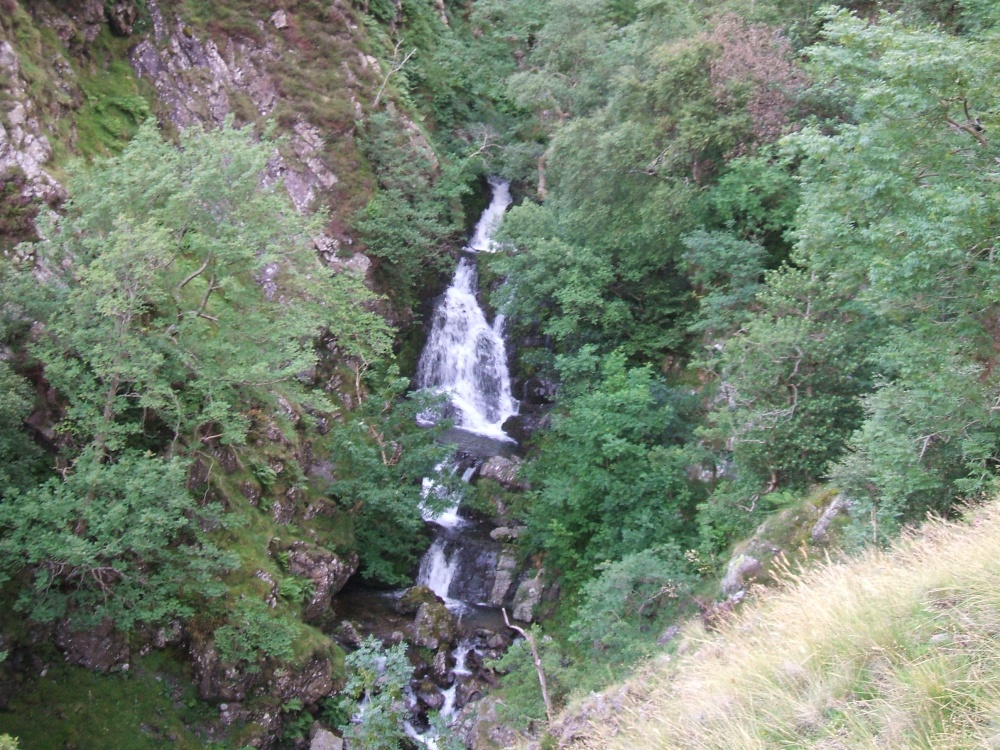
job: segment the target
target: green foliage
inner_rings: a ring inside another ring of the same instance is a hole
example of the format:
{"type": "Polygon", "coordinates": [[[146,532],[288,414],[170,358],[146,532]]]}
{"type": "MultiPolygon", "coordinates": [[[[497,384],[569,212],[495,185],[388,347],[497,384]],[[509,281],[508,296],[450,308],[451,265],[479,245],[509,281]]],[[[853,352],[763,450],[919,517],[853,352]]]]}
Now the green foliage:
{"type": "Polygon", "coordinates": [[[19,744],[18,739],[7,734],[2,734],[0,737],[0,750],[19,750],[20,745],[19,744]]]}
{"type": "MultiPolygon", "coordinates": [[[[45,320],[33,350],[65,407],[58,428],[67,463],[61,477],[11,492],[0,507],[4,570],[31,570],[35,583],[22,594],[20,607],[35,619],[47,621],[71,611],[80,626],[109,616],[119,627],[189,616],[198,596],[219,594],[213,577],[233,563],[209,542],[200,528],[218,524],[218,509],[194,501],[185,488],[189,460],[180,458],[215,440],[236,444],[245,441],[248,408],[273,403],[279,390],[317,410],[335,411],[325,395],[309,393],[295,377],[317,361],[312,340],[325,330],[344,355],[373,359],[389,350],[388,326],[361,305],[372,298],[358,278],[331,275],[307,244],[320,220],[298,216],[278,185],[262,190],[259,179],[274,147],[228,125],[214,132],[184,131],[179,150],[163,142],[150,122],[120,156],[73,174],[66,216],[47,220],[40,241],[26,248],[48,281],[38,285],[26,269],[20,296],[6,305],[5,316],[45,320]]],[[[25,413],[25,395],[3,363],[0,376],[9,387],[0,416],[9,424],[25,413]]],[[[18,482],[16,462],[5,462],[3,472],[18,482]]],[[[19,440],[20,430],[4,431],[3,442],[19,440]]]]}
{"type": "Polygon", "coordinates": [[[368,636],[358,649],[345,658],[349,673],[347,684],[341,692],[344,700],[355,706],[360,720],[339,727],[352,746],[365,750],[400,750],[407,741],[403,723],[408,717],[404,693],[409,684],[413,669],[406,654],[406,645],[401,643],[385,650],[373,636],[368,636]]]}
{"type": "Polygon", "coordinates": [[[253,598],[241,599],[231,614],[229,624],[216,628],[214,632],[214,641],[221,659],[227,663],[244,667],[249,672],[259,671],[261,661],[265,659],[287,660],[293,655],[292,644],[297,633],[295,626],[275,613],[262,601],[253,598]]]}
{"type": "MultiPolygon", "coordinates": [[[[532,724],[546,721],[546,711],[537,674],[528,643],[523,639],[517,639],[500,659],[486,661],[485,665],[502,675],[503,700],[496,704],[497,719],[516,729],[525,729],[532,724]]],[[[533,625],[532,630],[539,652],[551,700],[555,706],[561,706],[572,688],[581,684],[573,682],[576,676],[570,668],[574,662],[568,660],[552,637],[544,635],[538,625],[533,625]]]]}
{"type": "Polygon", "coordinates": [[[600,575],[582,586],[580,601],[571,628],[571,638],[581,646],[614,651],[614,658],[632,661],[648,652],[653,647],[654,637],[660,633],[663,626],[689,607],[691,592],[697,581],[686,558],[676,544],[666,544],[623,556],[620,560],[600,566],[600,575]]]}
{"type": "Polygon", "coordinates": [[[355,394],[361,402],[340,429],[332,433],[332,454],[337,466],[339,481],[332,486],[331,493],[342,508],[353,516],[355,541],[361,558],[362,573],[368,580],[395,585],[405,585],[418,551],[424,546],[422,532],[424,525],[420,511],[422,478],[433,475],[435,466],[445,458],[452,448],[434,442],[435,432],[416,426],[416,415],[433,405],[433,400],[420,393],[403,398],[410,384],[392,367],[386,373],[370,372],[363,382],[368,389],[355,394]]]}
{"type": "Polygon", "coordinates": [[[380,261],[379,271],[385,285],[398,305],[414,304],[418,289],[434,275],[449,270],[452,261],[448,251],[461,226],[457,210],[457,200],[466,191],[459,174],[448,170],[439,175],[431,152],[402,131],[390,114],[378,113],[368,120],[364,149],[375,170],[381,188],[360,214],[356,225],[369,253],[380,261]]]}
{"type": "Polygon", "coordinates": [[[553,419],[553,427],[541,444],[538,457],[527,469],[527,479],[537,487],[523,509],[530,529],[525,541],[533,548],[546,553],[546,563],[563,572],[563,582],[571,589],[593,575],[597,565],[688,534],[696,494],[688,482],[686,454],[679,445],[683,437],[682,400],[655,378],[649,368],[629,368],[620,352],[599,360],[592,349],[585,349],[577,358],[562,357],[558,367],[567,384],[561,403],[562,412],[553,419]]]}
{"type": "Polygon", "coordinates": [[[80,628],[92,626],[107,616],[123,631],[138,623],[159,623],[192,615],[195,597],[219,595],[220,587],[215,576],[235,562],[205,539],[199,525],[217,516],[218,510],[208,506],[199,508],[184,487],[186,463],[180,459],[164,460],[132,452],[123,453],[114,463],[104,463],[91,451],[79,457],[73,471],[28,490],[11,492],[0,506],[0,553],[5,571],[16,572],[26,567],[34,572],[34,585],[23,590],[17,606],[35,621],[48,622],[72,611],[74,625],[80,628]]]}

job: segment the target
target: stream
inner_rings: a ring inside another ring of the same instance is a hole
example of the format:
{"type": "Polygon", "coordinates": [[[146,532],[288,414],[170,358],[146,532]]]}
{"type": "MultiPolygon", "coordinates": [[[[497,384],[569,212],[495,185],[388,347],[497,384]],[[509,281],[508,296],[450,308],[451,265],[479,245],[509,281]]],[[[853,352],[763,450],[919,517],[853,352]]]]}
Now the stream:
{"type": "MultiPolygon", "coordinates": [[[[439,652],[435,662],[434,693],[429,694],[428,677],[418,675],[409,702],[415,716],[436,708],[447,722],[453,721],[459,708],[481,696],[485,686],[479,667],[485,659],[498,657],[510,642],[499,608],[513,596],[517,577],[511,552],[504,553],[503,544],[491,537],[492,525],[462,515],[460,492],[452,494],[437,479],[446,473],[458,475],[469,484],[490,457],[512,455],[518,444],[502,429],[505,421],[518,413],[518,402],[512,395],[504,333],[504,315],[497,314],[491,323],[477,301],[478,254],[496,250],[492,236],[511,201],[509,183],[490,178],[492,197],[459,261],[450,286],[436,301],[427,341],[420,357],[415,378],[416,387],[444,395],[445,405],[437,412],[423,413],[417,421],[427,427],[446,417],[454,423],[441,437],[456,447],[453,459],[436,467],[437,476],[423,479],[423,496],[437,495],[439,512],[424,508],[423,515],[434,539],[420,563],[416,584],[427,587],[442,600],[457,623],[457,634],[446,656],[439,652]]],[[[345,599],[339,612],[367,627],[390,628],[404,624],[397,606],[402,593],[355,592],[345,599]]],[[[412,740],[427,747],[437,748],[433,732],[416,723],[406,726],[412,740]]]]}

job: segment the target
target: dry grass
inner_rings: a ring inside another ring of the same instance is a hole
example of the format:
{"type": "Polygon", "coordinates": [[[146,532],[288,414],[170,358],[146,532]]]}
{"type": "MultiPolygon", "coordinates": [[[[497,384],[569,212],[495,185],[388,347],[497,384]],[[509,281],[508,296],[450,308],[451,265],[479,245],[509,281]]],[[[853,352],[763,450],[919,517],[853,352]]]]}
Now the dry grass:
{"type": "Polygon", "coordinates": [[[690,628],[688,653],[647,667],[617,694],[613,709],[592,722],[586,736],[571,743],[571,747],[632,750],[651,748],[718,748],[722,749],[807,748],[842,750],[861,748],[1000,748],[1000,507],[999,503],[972,511],[964,524],[929,523],[920,533],[901,541],[892,552],[872,552],[850,563],[828,564],[789,578],[781,590],[764,596],[716,635],[690,628]]]}

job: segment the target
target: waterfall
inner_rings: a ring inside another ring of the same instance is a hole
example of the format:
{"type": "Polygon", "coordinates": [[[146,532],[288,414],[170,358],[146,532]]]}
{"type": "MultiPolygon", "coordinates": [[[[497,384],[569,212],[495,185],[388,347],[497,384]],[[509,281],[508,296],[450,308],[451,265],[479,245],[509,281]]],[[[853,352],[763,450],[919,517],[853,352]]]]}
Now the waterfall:
{"type": "Polygon", "coordinates": [[[452,603],[448,593],[458,567],[458,556],[454,552],[449,556],[446,551],[444,538],[437,538],[422,559],[417,579],[418,585],[425,585],[448,604],[452,603]]]}
{"type": "MultiPolygon", "coordinates": [[[[416,583],[429,587],[451,611],[463,616],[472,615],[491,598],[500,545],[458,515],[462,493],[450,490],[441,479],[462,469],[462,482],[470,482],[484,456],[496,455],[515,441],[503,431],[502,424],[517,412],[518,405],[512,396],[503,332],[504,317],[498,314],[491,325],[478,303],[476,253],[496,251],[492,236],[511,201],[509,183],[491,179],[492,196],[454,273],[452,283],[435,307],[429,337],[418,363],[416,386],[446,395],[457,428],[450,438],[461,442],[463,457],[436,467],[436,476],[423,479],[423,518],[434,527],[435,539],[421,561],[416,583]],[[432,498],[442,510],[435,512],[427,506],[432,498]]],[[[455,719],[459,683],[473,675],[466,662],[475,645],[465,638],[453,652],[455,667],[450,673],[452,684],[441,690],[444,702],[439,714],[448,722],[455,719]]],[[[438,749],[437,738],[432,730],[421,732],[407,723],[407,734],[416,742],[432,750],[438,749]]],[[[421,423],[437,421],[441,414],[424,414],[418,419],[421,423]]]]}
{"type": "Polygon", "coordinates": [[[505,344],[503,338],[504,315],[497,315],[491,326],[476,299],[477,285],[475,255],[479,251],[492,252],[494,248],[491,236],[511,200],[508,183],[491,180],[493,191],[491,203],[478,222],[467,249],[468,255],[460,259],[451,284],[435,308],[430,335],[419,360],[416,379],[418,387],[446,394],[455,414],[456,426],[468,432],[500,440],[513,441],[502,429],[503,421],[517,413],[517,402],[512,396],[505,344]]]}

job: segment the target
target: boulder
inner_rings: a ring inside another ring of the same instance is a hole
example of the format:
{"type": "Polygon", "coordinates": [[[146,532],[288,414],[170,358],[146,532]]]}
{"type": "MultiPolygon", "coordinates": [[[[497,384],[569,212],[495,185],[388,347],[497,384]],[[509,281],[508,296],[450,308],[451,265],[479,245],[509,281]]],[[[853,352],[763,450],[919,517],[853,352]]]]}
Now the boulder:
{"type": "Polygon", "coordinates": [[[288,20],[287,13],[283,10],[279,10],[271,15],[270,20],[273,26],[278,30],[282,30],[288,27],[288,20]]]}
{"type": "Polygon", "coordinates": [[[62,652],[68,663],[107,673],[114,668],[127,669],[130,656],[130,651],[124,634],[117,632],[110,618],[105,618],[93,628],[80,631],[74,629],[72,618],[68,618],[58,624],[55,633],[55,644],[62,652]]]}
{"type": "Polygon", "coordinates": [[[417,611],[414,623],[414,633],[413,642],[417,645],[436,651],[441,647],[451,643],[455,635],[455,625],[453,617],[444,605],[438,601],[422,603],[417,611]]]}
{"type": "Polygon", "coordinates": [[[538,605],[541,601],[544,588],[542,580],[544,569],[539,569],[534,578],[524,580],[517,589],[514,598],[512,615],[514,619],[526,622],[532,622],[535,618],[538,605]]]}
{"type": "Polygon", "coordinates": [[[313,592],[304,614],[304,620],[311,622],[319,620],[328,615],[334,594],[340,591],[357,569],[359,561],[357,554],[353,552],[341,557],[318,545],[300,541],[291,544],[288,549],[288,569],[290,573],[307,577],[313,583],[313,592]]]}
{"type": "Polygon", "coordinates": [[[525,528],[517,526],[511,527],[501,526],[493,529],[490,533],[491,538],[498,541],[508,541],[518,539],[525,528]]]}
{"type": "Polygon", "coordinates": [[[479,471],[480,478],[492,479],[509,491],[522,491],[528,487],[524,483],[518,482],[517,477],[521,461],[516,457],[492,456],[483,463],[479,471]]]}
{"type": "Polygon", "coordinates": [[[394,608],[396,612],[407,615],[416,613],[422,604],[433,602],[441,602],[440,598],[428,587],[423,585],[417,585],[407,589],[395,603],[394,608]]]}
{"type": "Polygon", "coordinates": [[[344,740],[325,728],[319,726],[317,721],[310,733],[311,737],[309,750],[343,750],[344,746],[344,740]]]}
{"type": "Polygon", "coordinates": [[[749,581],[753,580],[763,572],[763,567],[759,560],[749,555],[739,554],[730,560],[726,573],[721,582],[722,591],[727,596],[731,596],[744,589],[749,581]]]}
{"type": "Polygon", "coordinates": [[[517,566],[517,560],[512,550],[506,549],[500,553],[497,564],[493,587],[489,599],[490,604],[495,607],[503,606],[515,579],[517,566]]]}

